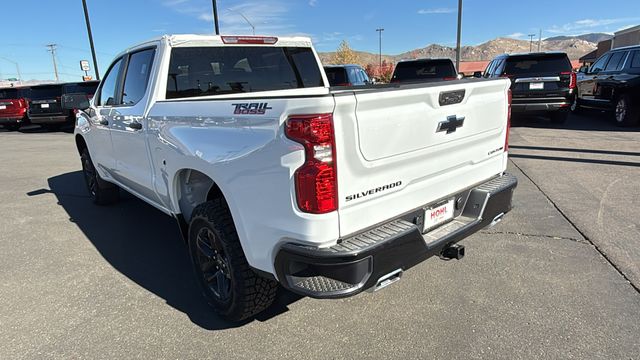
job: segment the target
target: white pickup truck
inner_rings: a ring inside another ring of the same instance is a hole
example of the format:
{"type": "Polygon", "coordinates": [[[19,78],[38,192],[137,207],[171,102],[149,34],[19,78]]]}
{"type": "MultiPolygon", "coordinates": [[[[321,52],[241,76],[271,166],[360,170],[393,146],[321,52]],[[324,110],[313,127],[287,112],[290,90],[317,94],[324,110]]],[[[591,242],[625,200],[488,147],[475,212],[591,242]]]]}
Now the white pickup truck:
{"type": "Polygon", "coordinates": [[[496,223],[511,209],[512,194],[518,180],[506,173],[510,106],[509,79],[476,79],[441,82],[330,88],[320,61],[308,37],[213,36],[177,35],[162,37],[127,49],[112,63],[90,104],[83,98],[64,98],[66,108],[79,108],[75,136],[89,192],[98,205],[116,202],[120,187],[177,220],[189,248],[194,270],[207,301],[226,319],[242,320],[264,310],[273,302],[278,286],[314,298],[338,298],[381,288],[400,279],[402,272],[434,255],[450,259],[464,256],[464,247],[456,243],[483,228],[496,223]]]}

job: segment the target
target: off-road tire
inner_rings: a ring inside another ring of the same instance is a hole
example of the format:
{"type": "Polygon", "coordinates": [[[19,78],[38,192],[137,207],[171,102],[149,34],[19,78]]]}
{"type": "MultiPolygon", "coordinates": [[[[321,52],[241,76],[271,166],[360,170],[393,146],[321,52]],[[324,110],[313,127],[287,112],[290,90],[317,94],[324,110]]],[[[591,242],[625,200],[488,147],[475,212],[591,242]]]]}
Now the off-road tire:
{"type": "Polygon", "coordinates": [[[119,198],[119,188],[115,185],[101,179],[95,168],[87,148],[86,147],[81,150],[81,160],[85,182],[86,183],[88,192],[90,197],[95,204],[102,205],[109,205],[118,202],[119,198]]]}
{"type": "Polygon", "coordinates": [[[201,204],[194,209],[189,226],[188,243],[191,260],[198,283],[205,298],[209,304],[221,317],[234,322],[241,321],[256,315],[270,306],[275,299],[278,286],[276,281],[262,277],[251,269],[243,252],[231,214],[226,202],[222,197],[201,204]],[[217,291],[223,294],[216,294],[217,280],[215,285],[211,281],[218,277],[230,283],[227,290],[217,291]],[[220,274],[218,267],[225,270],[220,274]],[[204,278],[207,273],[209,281],[204,278]]]}

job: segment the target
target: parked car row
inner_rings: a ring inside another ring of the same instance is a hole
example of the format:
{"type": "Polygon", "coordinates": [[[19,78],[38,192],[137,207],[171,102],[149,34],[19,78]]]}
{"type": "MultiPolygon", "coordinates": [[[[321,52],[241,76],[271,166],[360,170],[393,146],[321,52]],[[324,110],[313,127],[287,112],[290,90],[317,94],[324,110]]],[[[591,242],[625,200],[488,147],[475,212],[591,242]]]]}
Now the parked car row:
{"type": "Polygon", "coordinates": [[[49,84],[27,87],[5,88],[0,90],[0,124],[10,130],[17,130],[20,126],[28,124],[38,124],[53,130],[57,129],[64,125],[73,125],[75,121],[75,112],[71,109],[65,109],[63,104],[65,95],[85,95],[89,100],[93,97],[98,85],[99,81],[90,81],[58,84],[49,84]]]}

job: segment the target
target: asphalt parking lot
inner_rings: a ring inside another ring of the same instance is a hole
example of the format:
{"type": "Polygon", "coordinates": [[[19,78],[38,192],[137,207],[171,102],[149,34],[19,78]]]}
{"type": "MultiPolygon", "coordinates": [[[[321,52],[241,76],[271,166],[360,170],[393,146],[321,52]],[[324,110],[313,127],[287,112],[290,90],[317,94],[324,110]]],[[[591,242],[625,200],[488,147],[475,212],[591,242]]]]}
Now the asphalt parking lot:
{"type": "Polygon", "coordinates": [[[524,119],[513,123],[510,171],[519,178],[514,209],[503,222],[464,241],[468,251],[464,260],[446,262],[433,258],[405,273],[401,282],[375,294],[365,293],[349,299],[322,301],[282,294],[274,310],[242,325],[227,324],[211,313],[195,287],[185,249],[172,219],[129,195],[114,207],[97,207],[89,203],[71,133],[45,133],[34,129],[16,133],[0,132],[0,359],[69,358],[250,358],[330,359],[334,358],[463,359],[636,359],[640,353],[640,128],[622,130],[604,121],[601,114],[569,118],[567,125],[553,126],[540,119],[524,119]]]}

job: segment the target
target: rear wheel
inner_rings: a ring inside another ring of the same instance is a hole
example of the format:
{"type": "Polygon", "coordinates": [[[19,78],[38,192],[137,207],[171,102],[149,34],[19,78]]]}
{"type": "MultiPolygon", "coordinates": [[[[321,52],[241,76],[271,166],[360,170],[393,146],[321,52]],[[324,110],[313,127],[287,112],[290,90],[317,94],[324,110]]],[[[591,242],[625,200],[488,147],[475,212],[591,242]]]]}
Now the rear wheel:
{"type": "Polygon", "coordinates": [[[90,156],[87,148],[83,148],[81,152],[81,159],[85,181],[88,191],[93,202],[99,205],[107,205],[115,203],[119,200],[119,187],[101,179],[96,170],[90,156]]]}
{"type": "Polygon", "coordinates": [[[637,124],[639,119],[639,106],[633,104],[629,95],[623,94],[617,99],[615,109],[614,116],[617,126],[632,126],[637,124]]]}
{"type": "Polygon", "coordinates": [[[236,230],[228,207],[224,199],[220,198],[201,204],[194,209],[189,228],[189,249],[195,274],[204,296],[207,301],[220,316],[232,321],[240,321],[248,318],[264,310],[272,304],[275,298],[278,286],[277,282],[260,276],[251,269],[242,250],[236,230]]]}
{"type": "Polygon", "coordinates": [[[550,114],[550,119],[552,123],[557,124],[564,124],[566,121],[569,115],[569,113],[565,111],[558,111],[560,112],[555,112],[550,114]]]}

